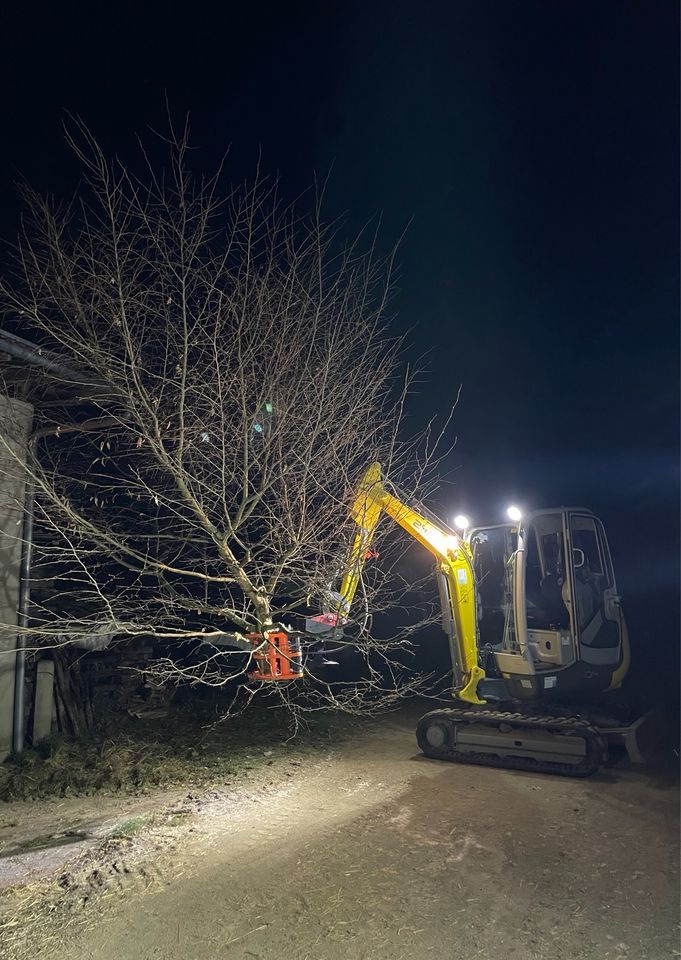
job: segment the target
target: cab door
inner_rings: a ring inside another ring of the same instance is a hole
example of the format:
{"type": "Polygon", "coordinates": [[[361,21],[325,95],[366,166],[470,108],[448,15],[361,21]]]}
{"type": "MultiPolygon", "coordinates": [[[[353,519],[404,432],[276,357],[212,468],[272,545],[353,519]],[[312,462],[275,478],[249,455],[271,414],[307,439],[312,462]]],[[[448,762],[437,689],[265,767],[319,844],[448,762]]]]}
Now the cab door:
{"type": "Polygon", "coordinates": [[[575,638],[579,645],[580,657],[585,663],[596,665],[616,665],[621,658],[622,632],[620,606],[607,542],[601,522],[593,514],[570,511],[567,518],[567,539],[569,547],[569,562],[568,567],[570,595],[569,605],[575,638]]]}

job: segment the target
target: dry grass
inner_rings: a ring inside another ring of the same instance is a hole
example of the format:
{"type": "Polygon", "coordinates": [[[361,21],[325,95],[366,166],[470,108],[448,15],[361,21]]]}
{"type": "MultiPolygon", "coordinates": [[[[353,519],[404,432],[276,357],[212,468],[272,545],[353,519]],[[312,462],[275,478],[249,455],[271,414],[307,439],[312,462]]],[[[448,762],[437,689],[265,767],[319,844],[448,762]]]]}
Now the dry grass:
{"type": "MultiPolygon", "coordinates": [[[[104,794],[140,795],[157,788],[181,784],[200,786],[232,778],[275,755],[292,748],[291,734],[282,711],[263,711],[216,724],[206,724],[206,720],[181,714],[157,720],[120,720],[114,730],[79,739],[60,737],[53,738],[0,765],[0,801],[31,800],[52,797],[71,797],[104,794]]],[[[299,731],[294,745],[310,746],[343,736],[346,731],[356,728],[358,722],[343,716],[316,714],[307,728],[299,731]]]]}

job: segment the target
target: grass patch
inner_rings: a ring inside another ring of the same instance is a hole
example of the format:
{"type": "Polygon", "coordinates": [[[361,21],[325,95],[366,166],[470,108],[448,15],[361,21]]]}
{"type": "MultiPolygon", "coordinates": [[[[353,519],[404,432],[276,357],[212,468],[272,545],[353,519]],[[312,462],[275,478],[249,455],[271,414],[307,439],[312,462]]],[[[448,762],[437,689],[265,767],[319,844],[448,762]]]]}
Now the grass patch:
{"type": "Polygon", "coordinates": [[[149,815],[140,815],[138,816],[129,818],[122,822],[111,834],[111,838],[124,838],[131,837],[138,833],[149,823],[150,819],[149,815]]]}

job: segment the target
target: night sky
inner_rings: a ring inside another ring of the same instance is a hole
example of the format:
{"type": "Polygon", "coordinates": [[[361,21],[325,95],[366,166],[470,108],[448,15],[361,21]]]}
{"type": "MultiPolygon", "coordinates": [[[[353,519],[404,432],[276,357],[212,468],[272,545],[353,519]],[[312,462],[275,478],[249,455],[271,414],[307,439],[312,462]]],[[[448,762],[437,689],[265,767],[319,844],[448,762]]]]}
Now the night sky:
{"type": "Polygon", "coordinates": [[[364,2],[137,5],[39,4],[3,17],[0,232],[8,240],[16,234],[20,205],[15,183],[24,178],[40,189],[67,197],[77,184],[77,165],[62,142],[64,110],[82,115],[107,149],[128,157],[145,125],[163,126],[166,94],[176,116],[191,111],[195,143],[211,167],[230,143],[229,173],[236,180],[252,172],[260,150],[264,169],[281,174],[283,191],[292,197],[332,167],[327,215],[345,213],[351,230],[380,214],[386,249],[403,233],[393,327],[410,331],[415,357],[426,353],[430,374],[411,401],[410,426],[415,429],[450,406],[463,385],[455,420],[456,448],[444,466],[439,508],[451,515],[463,509],[478,520],[495,520],[512,499],[530,508],[576,502],[596,510],[606,521],[639,652],[653,647],[668,668],[678,642],[678,437],[679,377],[678,2],[478,0],[422,3],[364,2]]]}

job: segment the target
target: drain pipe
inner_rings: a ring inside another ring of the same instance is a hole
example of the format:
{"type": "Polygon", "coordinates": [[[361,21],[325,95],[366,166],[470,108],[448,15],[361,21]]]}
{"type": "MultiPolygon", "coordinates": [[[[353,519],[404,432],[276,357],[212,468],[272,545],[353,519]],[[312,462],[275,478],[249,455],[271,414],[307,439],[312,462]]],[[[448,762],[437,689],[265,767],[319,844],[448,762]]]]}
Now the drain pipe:
{"type": "MultiPolygon", "coordinates": [[[[18,612],[18,624],[20,631],[17,637],[13,715],[13,736],[12,747],[15,754],[22,753],[24,746],[25,681],[26,657],[25,629],[28,625],[29,619],[30,589],[30,577],[32,561],[35,494],[35,483],[29,478],[26,487],[24,501],[24,516],[22,532],[22,552],[20,570],[20,578],[18,612]]],[[[33,458],[37,439],[30,438],[28,457],[33,458]]]]}
{"type": "MultiPolygon", "coordinates": [[[[26,653],[25,631],[29,623],[29,612],[31,592],[30,583],[33,549],[33,536],[36,488],[31,469],[25,491],[24,502],[24,518],[22,532],[22,549],[18,611],[18,624],[20,632],[17,638],[13,714],[13,730],[12,747],[14,753],[20,753],[24,750],[25,736],[24,730],[26,653]]],[[[32,468],[36,461],[37,443],[43,438],[71,432],[85,432],[120,425],[120,419],[115,417],[103,417],[58,427],[43,428],[34,432],[29,439],[27,454],[27,464],[32,468]]]]}

